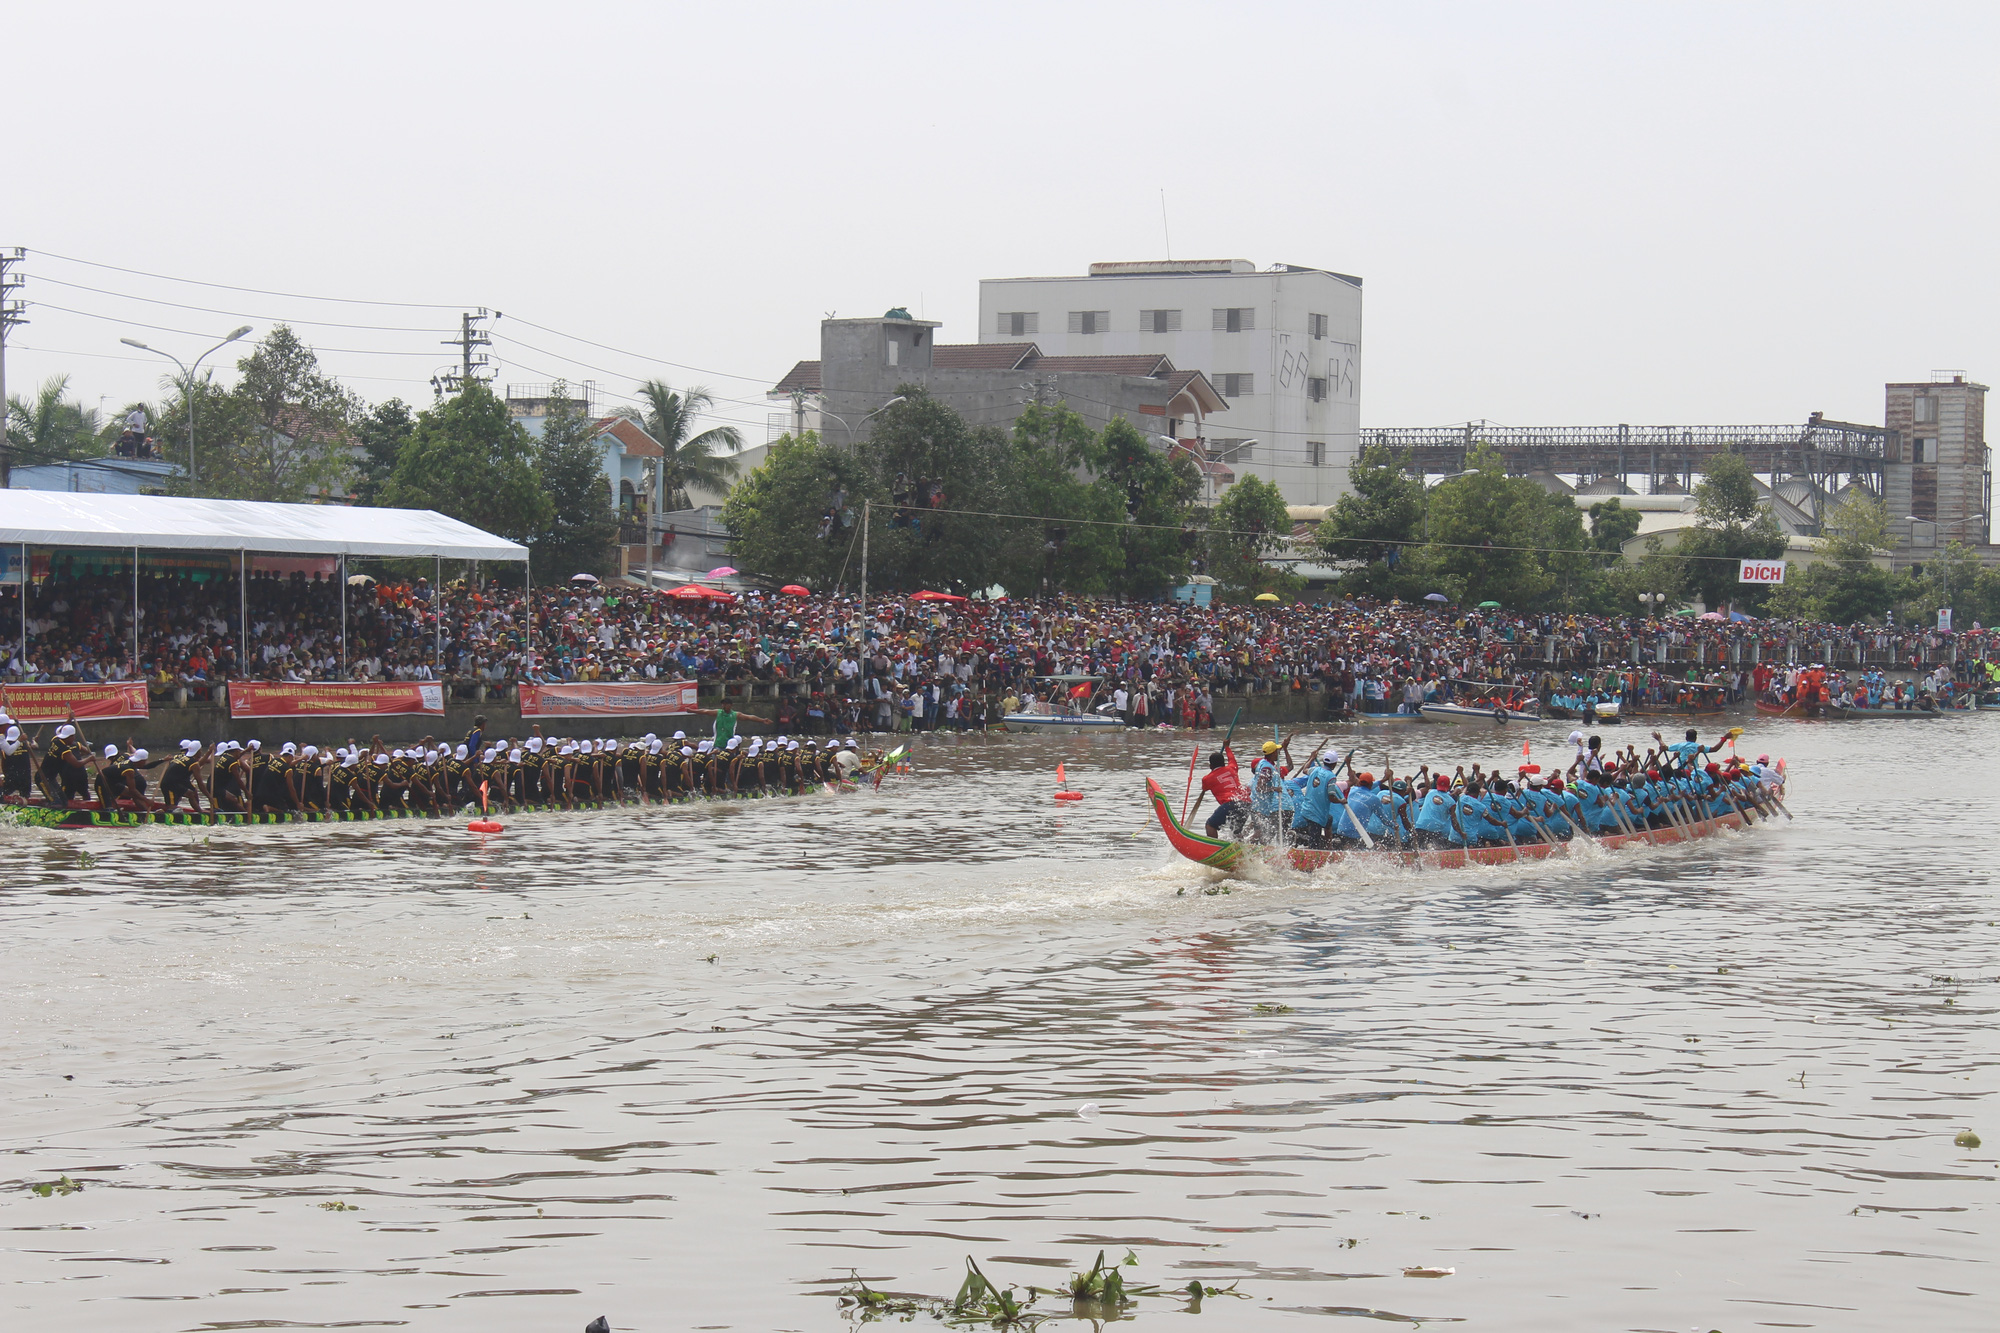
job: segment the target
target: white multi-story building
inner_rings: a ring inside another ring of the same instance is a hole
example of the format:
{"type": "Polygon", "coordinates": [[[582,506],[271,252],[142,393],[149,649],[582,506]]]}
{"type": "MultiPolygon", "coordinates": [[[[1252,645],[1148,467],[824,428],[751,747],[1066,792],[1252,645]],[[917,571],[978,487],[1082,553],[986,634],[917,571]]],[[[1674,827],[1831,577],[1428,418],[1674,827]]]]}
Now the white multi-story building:
{"type": "Polygon", "coordinates": [[[1095,263],[1086,276],[991,279],[980,282],[980,342],[1036,344],[1047,356],[1163,354],[1181,368],[1202,370],[1228,402],[1227,414],[1209,423],[1201,448],[1240,477],[1253,473],[1277,484],[1290,504],[1327,505],[1348,487],[1348,467],[1357,449],[1362,317],[1361,278],[1282,263],[1261,271],[1246,260],[1095,263]]]}

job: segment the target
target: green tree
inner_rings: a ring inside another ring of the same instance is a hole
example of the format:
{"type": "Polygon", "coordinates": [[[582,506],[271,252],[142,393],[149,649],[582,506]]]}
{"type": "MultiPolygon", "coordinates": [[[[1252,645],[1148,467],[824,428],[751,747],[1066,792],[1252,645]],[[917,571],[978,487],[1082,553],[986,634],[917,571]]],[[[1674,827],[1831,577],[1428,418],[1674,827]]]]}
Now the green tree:
{"type": "Polygon", "coordinates": [[[1224,492],[1208,516],[1208,530],[1204,545],[1208,569],[1224,599],[1243,603],[1266,591],[1287,598],[1296,594],[1305,582],[1292,572],[1267,564],[1264,559],[1289,543],[1292,526],[1284,496],[1275,485],[1253,475],[1245,475],[1224,492]]]}
{"type": "Polygon", "coordinates": [[[1120,530],[1123,564],[1114,581],[1115,590],[1129,596],[1154,597],[1187,581],[1200,543],[1199,518],[1194,509],[1202,487],[1200,472],[1184,452],[1165,453],[1127,419],[1114,417],[1101,434],[1102,478],[1111,494],[1120,498],[1127,526],[1120,530]]]}
{"type": "Polygon", "coordinates": [[[1535,547],[1545,522],[1543,488],[1528,479],[1507,477],[1500,453],[1482,442],[1466,458],[1466,475],[1438,484],[1430,494],[1430,530],[1440,567],[1471,603],[1495,599],[1510,609],[1535,606],[1554,583],[1535,547]]]}
{"type": "Polygon", "coordinates": [[[677,392],[662,380],[648,380],[638,390],[645,408],[637,419],[665,453],[660,465],[666,510],[692,508],[690,489],[697,486],[713,492],[726,493],[741,468],[737,460],[727,456],[743,449],[743,437],[737,428],[726,424],[696,431],[697,419],[711,411],[714,401],[708,389],[696,387],[677,392]]]}
{"type": "Polygon", "coordinates": [[[286,325],[276,325],[238,365],[240,380],[231,394],[235,408],[212,465],[199,465],[195,485],[198,493],[225,498],[294,502],[343,489],[353,477],[349,426],[360,410],[359,399],[319,370],[316,353],[286,325]]]}
{"type": "Polygon", "coordinates": [[[1124,510],[1116,486],[1098,474],[1104,462],[1103,442],[1083,417],[1064,404],[1030,404],[1016,421],[1010,442],[1002,509],[1008,513],[1039,516],[1038,520],[1009,520],[1002,524],[1003,542],[997,554],[994,581],[1020,595],[1059,592],[1094,595],[1109,591],[1123,567],[1124,554],[1119,535],[1124,510]]]}
{"type": "MultiPolygon", "coordinates": [[[[886,497],[874,472],[850,452],[826,445],[816,432],[784,436],[772,445],[763,463],[731,489],[722,510],[732,560],[746,571],[824,591],[857,585],[859,576],[858,536],[864,501],[873,501],[875,539],[887,535],[886,497]]],[[[871,576],[873,586],[882,586],[879,579],[871,576]]]]}
{"type": "Polygon", "coordinates": [[[384,505],[435,510],[506,538],[526,543],[549,526],[554,509],[536,471],[534,441],[489,388],[477,380],[467,383],[458,394],[421,413],[382,495],[384,505]]]}
{"type": "Polygon", "coordinates": [[[1757,481],[1747,461],[1731,450],[1711,458],[1695,491],[1697,523],[1683,535],[1676,551],[1688,565],[1687,582],[1709,608],[1718,608],[1726,602],[1761,604],[1762,593],[1738,582],[1739,562],[1744,559],[1776,559],[1784,556],[1788,539],[1775,517],[1760,499],[1757,481]]]}
{"type": "Polygon", "coordinates": [[[875,532],[873,548],[886,586],[948,588],[964,593],[989,587],[1001,568],[995,558],[1006,546],[1009,522],[989,516],[1002,510],[1006,492],[1003,473],[1009,449],[1009,438],[990,428],[974,429],[957,413],[915,385],[903,385],[896,391],[903,400],[879,412],[862,455],[874,474],[876,488],[891,495],[906,494],[906,502],[894,508],[887,531],[875,532]]]}
{"type": "Polygon", "coordinates": [[[1904,580],[1874,564],[1874,557],[1889,547],[1887,512],[1880,500],[1857,491],[1841,499],[1827,514],[1823,524],[1823,559],[1801,570],[1789,570],[1786,581],[1770,591],[1763,606],[1767,614],[1790,619],[1821,620],[1851,623],[1882,618],[1894,603],[1904,580]]]}
{"type": "Polygon", "coordinates": [[[1626,509],[1617,497],[1591,504],[1588,509],[1591,545],[1597,550],[1613,554],[1620,553],[1625,542],[1636,536],[1641,525],[1640,511],[1626,509]]]}
{"type": "Polygon", "coordinates": [[[352,426],[352,436],[361,449],[357,464],[359,476],[353,489],[358,502],[365,505],[378,504],[397,463],[402,448],[414,430],[415,419],[410,407],[399,398],[391,398],[358,415],[352,426]]]}
{"type": "Polygon", "coordinates": [[[1932,623],[1939,608],[1950,607],[1954,613],[1954,629],[1969,628],[1979,609],[1983,566],[1977,554],[1962,541],[1952,540],[1949,545],[1911,570],[1907,586],[1902,590],[1906,615],[1919,623],[1932,623]]]}
{"type": "Polygon", "coordinates": [[[16,466],[99,456],[107,451],[99,437],[100,425],[97,412],[68,397],[69,375],[55,375],[43,381],[30,399],[11,395],[6,402],[5,440],[12,452],[12,464],[16,466]]]}
{"type": "Polygon", "coordinates": [[[557,577],[580,572],[607,576],[617,572],[619,527],[593,419],[582,403],[569,397],[565,385],[558,381],[550,391],[543,432],[535,454],[535,472],[550,503],[550,519],[530,544],[534,565],[557,577]]]}
{"type": "Polygon", "coordinates": [[[1351,596],[1420,598],[1433,589],[1418,584],[1429,575],[1428,562],[1413,559],[1420,551],[1426,493],[1422,480],[1404,471],[1406,460],[1380,444],[1365,446],[1350,464],[1351,492],[1339,498],[1317,530],[1316,541],[1336,561],[1361,563],[1341,576],[1340,591],[1351,596]]]}

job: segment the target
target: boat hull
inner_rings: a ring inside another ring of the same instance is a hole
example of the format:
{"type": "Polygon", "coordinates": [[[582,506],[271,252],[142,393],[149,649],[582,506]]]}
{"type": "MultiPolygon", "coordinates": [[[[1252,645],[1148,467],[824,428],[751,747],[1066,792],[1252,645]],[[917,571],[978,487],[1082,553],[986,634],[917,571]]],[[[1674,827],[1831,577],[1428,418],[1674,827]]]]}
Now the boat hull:
{"type": "Polygon", "coordinates": [[[1053,732],[1116,731],[1124,728],[1125,724],[1120,718],[1092,715],[1064,715],[1008,714],[1001,719],[1008,732],[1053,732]]]}
{"type": "Polygon", "coordinates": [[[1946,711],[1965,711],[1961,710],[1936,710],[1865,708],[1843,708],[1833,705],[1810,705],[1795,703],[1781,707],[1759,699],[1754,706],[1760,715],[1801,720],[1847,721],[1897,721],[1934,720],[1944,716],[1946,711]]]}
{"type": "Polygon", "coordinates": [[[1708,837],[1721,830],[1747,827],[1750,817],[1738,814],[1715,817],[1690,825],[1579,839],[1572,842],[1497,845],[1429,850],[1333,850],[1267,847],[1211,838],[1187,829],[1174,815],[1161,786],[1149,777],[1147,784],[1149,799],[1170,844],[1181,856],[1212,869],[1234,870],[1250,857],[1288,865],[1304,873],[1347,862],[1370,867],[1394,866],[1450,870],[1472,865],[1497,865],[1566,858],[1577,843],[1592,843],[1610,850],[1636,845],[1666,845],[1708,837]]]}
{"type": "Polygon", "coordinates": [[[1421,706],[1423,717],[1437,721],[1490,721],[1497,724],[1512,721],[1537,722],[1541,720],[1539,713],[1508,709],[1497,705],[1489,708],[1481,708],[1463,705],[1426,703],[1421,706]]]}

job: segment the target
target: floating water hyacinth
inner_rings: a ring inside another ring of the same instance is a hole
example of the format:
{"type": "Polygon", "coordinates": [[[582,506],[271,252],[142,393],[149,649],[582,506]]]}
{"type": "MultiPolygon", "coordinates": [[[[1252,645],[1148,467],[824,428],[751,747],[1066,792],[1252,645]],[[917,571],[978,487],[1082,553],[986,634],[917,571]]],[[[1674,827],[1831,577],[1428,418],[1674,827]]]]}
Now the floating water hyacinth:
{"type": "Polygon", "coordinates": [[[1402,1271],[1404,1276],[1410,1278],[1441,1278],[1450,1276],[1455,1273],[1455,1267],[1441,1267],[1419,1266],[1406,1268],[1402,1271]]]}
{"type": "Polygon", "coordinates": [[[1969,1129],[1958,1133],[1953,1141],[1956,1146],[1967,1149],[1977,1149],[1981,1146],[1982,1140],[1976,1132],[1969,1129]]]}

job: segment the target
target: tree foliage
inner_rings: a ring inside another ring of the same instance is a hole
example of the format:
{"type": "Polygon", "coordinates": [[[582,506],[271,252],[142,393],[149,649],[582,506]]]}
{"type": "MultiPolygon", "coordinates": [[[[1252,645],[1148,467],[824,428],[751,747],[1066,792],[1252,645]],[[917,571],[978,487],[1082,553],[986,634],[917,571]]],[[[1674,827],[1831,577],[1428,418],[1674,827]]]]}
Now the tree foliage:
{"type": "Polygon", "coordinates": [[[234,401],[213,467],[202,469],[198,479],[200,493],[227,498],[293,502],[342,489],[353,479],[349,426],[362,409],[358,398],[319,370],[316,353],[286,325],[277,325],[238,364],[240,380],[230,396],[234,401]]]}
{"type": "Polygon", "coordinates": [[[732,559],[746,569],[783,581],[801,583],[816,591],[830,591],[837,585],[853,588],[859,580],[859,527],[864,501],[873,501],[877,526],[886,518],[887,493],[879,489],[875,475],[848,451],[829,446],[813,431],[795,437],[789,434],[774,442],[761,465],[730,489],[721,517],[729,532],[732,559]]]}
{"type": "Polygon", "coordinates": [[[98,412],[69,397],[69,375],[55,375],[43,381],[29,399],[10,395],[6,403],[5,430],[14,466],[100,456],[106,451],[99,435],[98,412]]]}
{"type": "Polygon", "coordinates": [[[1727,603],[1760,605],[1765,594],[1756,588],[1738,583],[1739,562],[1744,559],[1778,559],[1785,554],[1788,539],[1773,513],[1761,503],[1757,481],[1746,459],[1732,451],[1711,457],[1695,490],[1697,524],[1683,535],[1675,551],[1687,565],[1686,583],[1711,609],[1727,603]]]}
{"type": "Polygon", "coordinates": [[[1636,510],[1626,509],[1616,496],[1607,500],[1591,504],[1587,511],[1590,522],[1590,542],[1594,549],[1613,554],[1620,553],[1625,542],[1636,536],[1641,525],[1641,514],[1636,510]]]}
{"type": "Polygon", "coordinates": [[[1205,547],[1208,570],[1225,600],[1244,603],[1263,593],[1273,593],[1288,601],[1304,583],[1292,572],[1264,562],[1266,558],[1288,544],[1292,525],[1284,497],[1276,485],[1251,474],[1236,481],[1210,511],[1205,547]]]}
{"type": "Polygon", "coordinates": [[[383,492],[383,503],[394,507],[432,509],[515,541],[529,541],[551,524],[554,509],[536,470],[534,441],[487,386],[477,380],[466,383],[458,394],[421,413],[383,492]]]}
{"type": "Polygon", "coordinates": [[[645,407],[637,419],[664,452],[660,476],[666,510],[692,508],[691,488],[698,487],[717,493],[726,493],[741,467],[731,455],[743,448],[743,438],[736,426],[724,425],[696,430],[698,419],[713,409],[713,395],[700,386],[677,391],[661,380],[648,380],[638,390],[645,407]]]}
{"type": "Polygon", "coordinates": [[[549,396],[542,435],[535,452],[534,470],[549,501],[549,520],[530,542],[533,565],[558,578],[579,572],[607,576],[618,572],[618,522],[603,461],[604,454],[591,417],[581,402],[569,397],[564,383],[557,382],[549,396]]]}
{"type": "Polygon", "coordinates": [[[375,405],[357,416],[352,426],[352,435],[360,450],[356,465],[358,474],[354,489],[357,502],[366,505],[378,504],[398,461],[402,449],[414,432],[415,418],[407,404],[397,397],[375,405]]]}

